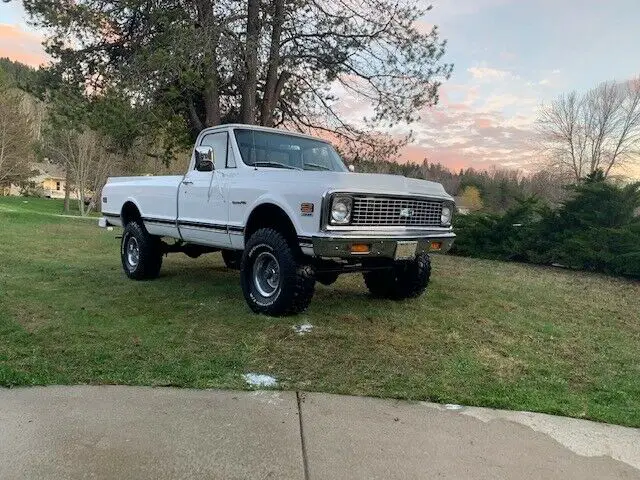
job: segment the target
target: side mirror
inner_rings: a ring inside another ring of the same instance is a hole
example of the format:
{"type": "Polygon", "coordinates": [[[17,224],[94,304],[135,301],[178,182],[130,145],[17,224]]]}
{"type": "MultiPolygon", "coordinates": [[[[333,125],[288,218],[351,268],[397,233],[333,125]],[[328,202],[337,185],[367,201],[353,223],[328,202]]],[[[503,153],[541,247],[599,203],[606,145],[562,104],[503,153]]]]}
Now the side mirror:
{"type": "Polygon", "coordinates": [[[351,165],[348,165],[348,168],[349,172],[355,172],[355,166],[353,164],[349,164],[351,165]]]}
{"type": "Polygon", "coordinates": [[[214,153],[212,147],[208,146],[198,146],[195,150],[195,170],[203,172],[210,172],[214,170],[214,153]]]}

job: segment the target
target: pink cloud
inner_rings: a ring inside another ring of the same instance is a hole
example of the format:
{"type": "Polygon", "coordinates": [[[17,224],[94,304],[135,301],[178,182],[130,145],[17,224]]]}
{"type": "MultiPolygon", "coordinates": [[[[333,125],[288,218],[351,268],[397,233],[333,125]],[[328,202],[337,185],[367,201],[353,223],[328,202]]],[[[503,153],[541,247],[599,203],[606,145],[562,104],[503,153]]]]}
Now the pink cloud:
{"type": "MultiPolygon", "coordinates": [[[[454,150],[442,149],[431,149],[416,145],[409,145],[400,152],[398,163],[405,163],[409,162],[420,163],[425,159],[430,163],[441,163],[453,171],[457,171],[471,166],[467,159],[454,150]]],[[[484,167],[476,162],[473,168],[482,168],[484,167]]]]}
{"type": "Polygon", "coordinates": [[[415,142],[400,153],[400,162],[414,161],[421,162],[425,157],[430,162],[441,163],[454,170],[470,167],[479,169],[495,167],[500,168],[508,167],[531,171],[535,169],[535,156],[532,144],[533,133],[532,128],[533,117],[521,114],[507,115],[495,107],[500,103],[510,103],[511,98],[498,98],[488,104],[484,101],[478,105],[478,92],[475,86],[449,85],[443,87],[440,105],[430,109],[424,109],[421,113],[422,119],[411,127],[414,133],[415,142]],[[451,98],[454,93],[461,101],[453,102],[451,98]]]}
{"type": "Polygon", "coordinates": [[[440,87],[438,92],[439,96],[439,101],[438,106],[429,111],[432,112],[441,109],[449,109],[461,111],[469,110],[471,105],[478,98],[478,88],[474,86],[474,87],[452,84],[445,84],[440,87]],[[457,102],[452,101],[451,96],[455,94],[462,94],[464,97],[463,101],[457,102]]]}
{"type": "Polygon", "coordinates": [[[424,34],[429,34],[435,26],[435,24],[425,21],[421,19],[418,19],[415,23],[414,21],[414,26],[419,33],[424,34]]]}
{"type": "MultiPolygon", "coordinates": [[[[472,78],[468,84],[446,82],[439,90],[439,104],[431,108],[424,108],[420,113],[421,119],[410,125],[397,125],[385,132],[401,138],[411,129],[414,141],[399,153],[397,160],[402,163],[411,161],[420,163],[424,160],[441,163],[454,170],[471,167],[479,169],[488,168],[515,168],[532,171],[536,168],[534,148],[532,144],[535,109],[538,103],[530,89],[523,88],[525,80],[508,71],[483,66],[473,68],[472,72],[478,78],[472,78]]],[[[343,88],[335,88],[334,92],[339,99],[337,106],[340,114],[349,122],[363,127],[362,118],[370,107],[365,99],[356,98],[343,88]]]]}
{"type": "Polygon", "coordinates": [[[15,25],[0,24],[0,57],[7,57],[12,60],[17,61],[36,67],[46,63],[49,59],[42,46],[43,37],[37,34],[23,30],[19,26],[15,25]]]}
{"type": "Polygon", "coordinates": [[[491,127],[492,123],[490,119],[484,118],[476,118],[478,119],[474,119],[474,126],[479,129],[487,129],[491,127]]]}

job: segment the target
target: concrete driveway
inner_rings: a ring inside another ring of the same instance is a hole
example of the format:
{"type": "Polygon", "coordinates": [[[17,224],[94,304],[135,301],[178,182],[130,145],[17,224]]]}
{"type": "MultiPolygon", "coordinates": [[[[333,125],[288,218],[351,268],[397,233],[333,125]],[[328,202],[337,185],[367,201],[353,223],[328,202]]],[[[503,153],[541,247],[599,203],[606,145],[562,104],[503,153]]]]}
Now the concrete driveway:
{"type": "Polygon", "coordinates": [[[8,479],[344,479],[405,479],[409,478],[492,479],[606,479],[640,479],[640,430],[548,415],[343,396],[286,392],[238,392],[114,386],[75,386],[0,390],[0,479],[8,479]]]}

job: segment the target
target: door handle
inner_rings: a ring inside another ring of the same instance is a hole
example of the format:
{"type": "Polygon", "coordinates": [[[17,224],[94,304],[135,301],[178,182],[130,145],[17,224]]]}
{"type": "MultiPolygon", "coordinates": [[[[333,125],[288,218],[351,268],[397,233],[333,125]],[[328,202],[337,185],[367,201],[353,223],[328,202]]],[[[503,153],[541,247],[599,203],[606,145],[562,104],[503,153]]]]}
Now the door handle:
{"type": "Polygon", "coordinates": [[[185,180],[184,180],[181,182],[185,185],[192,185],[193,183],[193,181],[185,180]]]}

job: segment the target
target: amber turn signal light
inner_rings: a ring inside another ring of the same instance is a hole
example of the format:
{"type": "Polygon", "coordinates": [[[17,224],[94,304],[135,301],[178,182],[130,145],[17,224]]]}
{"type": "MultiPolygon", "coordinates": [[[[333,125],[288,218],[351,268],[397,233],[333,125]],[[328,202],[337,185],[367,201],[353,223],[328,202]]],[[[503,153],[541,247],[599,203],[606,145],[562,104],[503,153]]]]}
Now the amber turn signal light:
{"type": "Polygon", "coordinates": [[[368,244],[352,244],[351,247],[351,253],[356,254],[366,254],[370,252],[370,245],[368,244]]]}
{"type": "Polygon", "coordinates": [[[431,242],[430,249],[433,250],[441,250],[442,246],[442,242],[431,242]]]}

